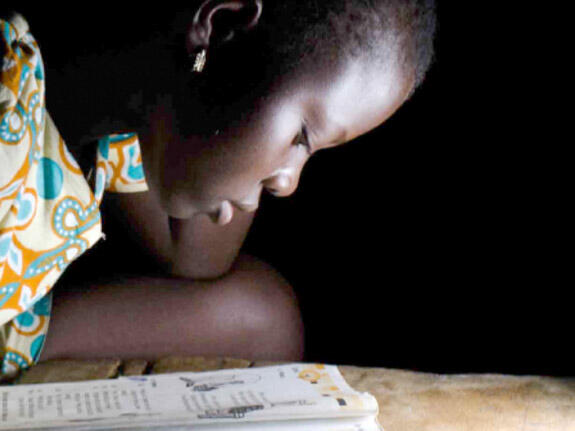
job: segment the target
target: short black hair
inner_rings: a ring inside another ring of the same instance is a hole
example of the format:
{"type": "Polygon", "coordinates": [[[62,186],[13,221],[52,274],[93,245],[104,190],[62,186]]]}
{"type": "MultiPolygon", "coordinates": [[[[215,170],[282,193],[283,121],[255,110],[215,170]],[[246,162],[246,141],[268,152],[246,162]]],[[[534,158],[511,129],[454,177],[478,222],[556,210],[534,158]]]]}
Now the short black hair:
{"type": "MultiPolygon", "coordinates": [[[[411,92],[422,83],[434,57],[434,36],[436,29],[435,0],[308,0],[304,1],[284,0],[263,0],[263,8],[259,23],[248,31],[239,33],[231,41],[209,47],[206,67],[201,74],[190,74],[190,88],[204,109],[208,106],[215,111],[209,116],[220,121],[238,114],[238,106],[248,106],[255,98],[264,97],[279,75],[287,75],[311,63],[318,64],[322,61],[342,61],[350,57],[368,56],[384,68],[392,64],[413,77],[415,84],[411,92]]],[[[183,11],[177,21],[175,37],[180,37],[172,44],[178,51],[178,57],[182,62],[184,26],[192,18],[183,11]]],[[[186,58],[181,66],[190,69],[190,60],[186,58]]],[[[226,12],[220,12],[220,19],[225,19],[226,12]]],[[[209,131],[194,130],[207,135],[209,131]]]]}
{"type": "Polygon", "coordinates": [[[262,24],[278,58],[283,59],[282,64],[284,69],[291,68],[308,58],[313,58],[310,53],[341,58],[346,56],[357,57],[368,55],[384,64],[390,61],[399,61],[401,66],[407,71],[412,70],[415,75],[415,87],[419,86],[431,64],[434,54],[434,37],[436,26],[435,0],[307,0],[303,2],[283,1],[265,2],[262,24]]]}
{"type": "Polygon", "coordinates": [[[219,82],[218,89],[229,96],[239,89],[229,73],[232,69],[236,74],[244,69],[252,76],[251,83],[261,87],[279,74],[287,74],[300,67],[308,60],[333,59],[366,55],[383,65],[398,61],[406,73],[414,73],[415,87],[421,84],[434,56],[434,37],[436,26],[435,0],[310,0],[302,1],[276,0],[264,0],[262,15],[257,26],[228,43],[209,49],[205,77],[210,80],[210,75],[219,82]],[[249,68],[250,64],[263,66],[264,71],[257,72],[249,68]],[[221,71],[228,72],[228,77],[219,76],[221,71]]]}

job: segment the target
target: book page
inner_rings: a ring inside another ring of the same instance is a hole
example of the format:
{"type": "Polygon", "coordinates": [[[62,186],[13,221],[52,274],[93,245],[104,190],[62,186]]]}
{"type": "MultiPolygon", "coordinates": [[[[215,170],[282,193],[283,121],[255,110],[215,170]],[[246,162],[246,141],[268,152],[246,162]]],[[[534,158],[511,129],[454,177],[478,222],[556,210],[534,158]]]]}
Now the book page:
{"type": "MultiPolygon", "coordinates": [[[[65,430],[132,429],[142,426],[157,428],[161,426],[196,425],[238,424],[260,422],[275,422],[310,419],[345,418],[374,418],[377,414],[377,402],[371,395],[358,392],[349,387],[335,366],[296,363],[262,368],[231,369],[199,373],[183,373],[130,377],[74,383],[43,384],[0,387],[0,430],[48,429],[52,428],[65,430]]],[[[358,427],[352,423],[349,429],[355,431],[372,429],[358,427]]]]}
{"type": "MultiPolygon", "coordinates": [[[[235,423],[202,425],[193,425],[193,431],[296,431],[383,431],[378,422],[373,418],[338,418],[336,419],[313,419],[288,421],[258,422],[235,423]]],[[[188,426],[162,427],[151,427],[124,429],[121,431],[191,431],[189,424],[188,426]]]]}
{"type": "MultiPolygon", "coordinates": [[[[335,419],[313,419],[278,421],[246,422],[240,423],[234,422],[199,425],[194,424],[182,425],[143,425],[127,428],[123,426],[119,428],[107,426],[103,428],[101,426],[95,427],[87,425],[83,425],[76,428],[63,428],[68,430],[79,431],[97,430],[146,431],[248,431],[384,431],[375,418],[339,418],[335,419]]],[[[40,431],[58,431],[62,429],[57,427],[41,428],[40,431]]]]}

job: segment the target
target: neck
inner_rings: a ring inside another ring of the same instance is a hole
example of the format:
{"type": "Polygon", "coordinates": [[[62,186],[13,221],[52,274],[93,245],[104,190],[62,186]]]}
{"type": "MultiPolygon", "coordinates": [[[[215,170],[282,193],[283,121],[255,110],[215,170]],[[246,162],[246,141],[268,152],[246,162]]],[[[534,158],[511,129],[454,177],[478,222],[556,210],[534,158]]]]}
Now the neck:
{"type": "Polygon", "coordinates": [[[48,109],[63,137],[72,151],[99,136],[117,132],[138,131],[145,127],[145,111],[147,95],[155,93],[154,87],[166,79],[162,76],[168,69],[161,70],[158,65],[166,66],[166,50],[161,49],[162,41],[154,39],[120,53],[110,51],[102,54],[88,56],[77,59],[72,63],[48,69],[47,100],[48,109]]]}

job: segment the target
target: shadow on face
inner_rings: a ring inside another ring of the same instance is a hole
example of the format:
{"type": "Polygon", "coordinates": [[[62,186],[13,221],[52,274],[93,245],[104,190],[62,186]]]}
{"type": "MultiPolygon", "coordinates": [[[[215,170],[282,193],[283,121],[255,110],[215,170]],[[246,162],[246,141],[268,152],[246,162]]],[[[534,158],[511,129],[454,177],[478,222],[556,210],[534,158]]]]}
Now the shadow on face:
{"type": "MultiPolygon", "coordinates": [[[[319,151],[348,142],[380,125],[396,111],[406,99],[412,88],[412,79],[405,76],[399,68],[392,66],[382,69],[367,58],[356,58],[338,62],[310,61],[302,69],[287,75],[279,75],[253,94],[247,93],[223,107],[215,107],[202,96],[191,103],[201,114],[193,113],[187,122],[181,119],[189,112],[181,98],[170,114],[179,119],[174,122],[175,133],[166,145],[163,167],[160,172],[166,210],[172,217],[187,218],[197,213],[217,213],[230,203],[240,207],[257,205],[263,189],[277,196],[288,196],[296,190],[302,170],[310,156],[319,151]],[[206,129],[196,130],[194,123],[208,121],[210,134],[205,133],[206,129]]],[[[206,85],[213,77],[203,81],[200,85],[206,85]]]]}

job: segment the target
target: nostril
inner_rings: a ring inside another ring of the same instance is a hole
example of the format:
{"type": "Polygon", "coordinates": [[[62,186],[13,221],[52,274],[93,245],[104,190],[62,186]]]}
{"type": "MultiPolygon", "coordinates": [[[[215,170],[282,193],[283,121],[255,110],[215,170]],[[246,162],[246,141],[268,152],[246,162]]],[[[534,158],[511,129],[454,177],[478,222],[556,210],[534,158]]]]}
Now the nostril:
{"type": "Polygon", "coordinates": [[[292,191],[292,187],[295,182],[295,178],[292,178],[291,172],[284,170],[284,172],[278,172],[274,175],[270,177],[262,182],[263,187],[270,193],[275,196],[282,197],[290,195],[292,191]]]}
{"type": "Polygon", "coordinates": [[[273,195],[277,195],[279,194],[279,190],[275,189],[277,188],[269,187],[265,187],[266,191],[271,194],[273,195]]]}

